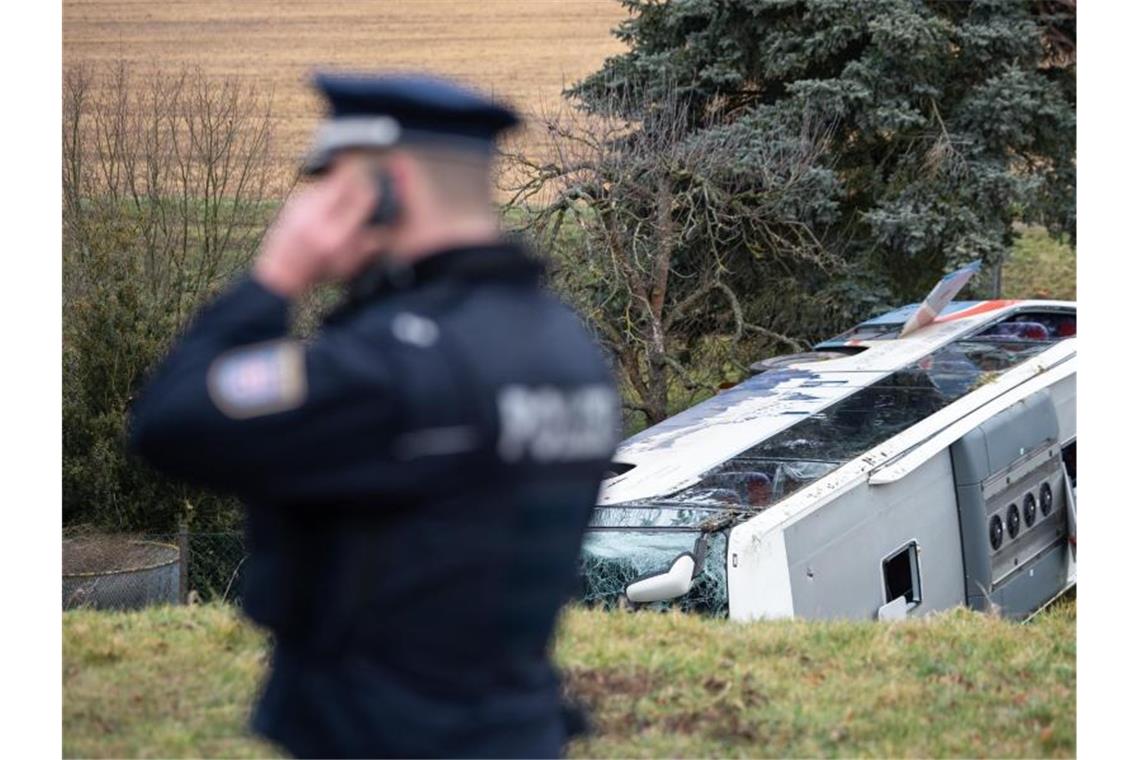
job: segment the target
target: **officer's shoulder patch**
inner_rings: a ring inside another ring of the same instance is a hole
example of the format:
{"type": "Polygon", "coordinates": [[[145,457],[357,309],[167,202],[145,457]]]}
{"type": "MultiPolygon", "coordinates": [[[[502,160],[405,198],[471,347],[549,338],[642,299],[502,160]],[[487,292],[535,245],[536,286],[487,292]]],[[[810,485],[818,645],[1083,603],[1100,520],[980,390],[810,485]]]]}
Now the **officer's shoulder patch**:
{"type": "Polygon", "coordinates": [[[296,340],[275,340],[234,349],[223,354],[213,361],[207,376],[207,386],[212,401],[223,414],[234,419],[244,419],[291,410],[303,405],[307,390],[304,355],[304,347],[296,340]]]}

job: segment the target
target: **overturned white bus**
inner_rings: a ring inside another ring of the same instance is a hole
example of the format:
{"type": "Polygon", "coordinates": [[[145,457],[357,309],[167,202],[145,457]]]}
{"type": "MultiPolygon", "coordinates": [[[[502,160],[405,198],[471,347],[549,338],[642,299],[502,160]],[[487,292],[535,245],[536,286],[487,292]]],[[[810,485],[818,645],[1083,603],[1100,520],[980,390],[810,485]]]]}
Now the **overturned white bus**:
{"type": "Polygon", "coordinates": [[[784,362],[622,442],[601,494],[583,553],[583,598],[589,603],[676,606],[742,619],[796,617],[901,618],[961,605],[1027,617],[1075,584],[1076,385],[1076,304],[1056,301],[951,302],[929,325],[897,337],[919,304],[868,321],[816,347],[818,352],[784,362]]]}

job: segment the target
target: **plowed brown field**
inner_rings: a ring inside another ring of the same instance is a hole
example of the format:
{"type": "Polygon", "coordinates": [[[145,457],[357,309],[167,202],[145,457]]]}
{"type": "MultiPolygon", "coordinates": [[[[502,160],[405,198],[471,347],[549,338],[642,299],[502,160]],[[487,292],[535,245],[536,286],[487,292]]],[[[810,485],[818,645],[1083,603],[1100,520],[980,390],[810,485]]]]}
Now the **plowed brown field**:
{"type": "Polygon", "coordinates": [[[331,0],[180,0],[176,2],[133,0],[65,0],[63,8],[63,63],[126,61],[173,71],[185,65],[199,66],[211,75],[235,76],[273,94],[279,143],[287,154],[300,152],[320,114],[321,104],[308,87],[308,74],[317,67],[350,70],[425,70],[453,77],[490,91],[525,111],[555,104],[563,87],[598,68],[605,58],[623,49],[609,32],[626,15],[617,0],[331,0]]]}

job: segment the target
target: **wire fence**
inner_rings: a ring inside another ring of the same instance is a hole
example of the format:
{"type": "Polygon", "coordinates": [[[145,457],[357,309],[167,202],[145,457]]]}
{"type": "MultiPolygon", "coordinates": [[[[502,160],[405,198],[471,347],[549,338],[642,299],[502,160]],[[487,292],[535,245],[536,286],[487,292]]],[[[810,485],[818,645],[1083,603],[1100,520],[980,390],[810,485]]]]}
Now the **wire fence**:
{"type": "Polygon", "coordinates": [[[136,609],[154,604],[172,604],[240,601],[242,582],[241,574],[247,554],[242,533],[237,532],[201,533],[183,531],[176,533],[131,535],[91,534],[64,539],[62,576],[63,608],[91,607],[99,609],[136,609]]]}

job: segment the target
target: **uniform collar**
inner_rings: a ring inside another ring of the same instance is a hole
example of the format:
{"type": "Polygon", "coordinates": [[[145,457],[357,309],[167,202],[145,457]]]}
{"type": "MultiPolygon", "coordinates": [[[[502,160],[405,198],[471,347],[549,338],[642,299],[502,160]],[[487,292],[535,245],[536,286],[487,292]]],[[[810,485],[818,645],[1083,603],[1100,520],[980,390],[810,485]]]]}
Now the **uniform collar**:
{"type": "Polygon", "coordinates": [[[446,249],[419,259],[410,266],[394,266],[386,262],[370,268],[348,284],[345,301],[332,312],[336,315],[373,300],[401,292],[409,291],[437,281],[501,281],[536,284],[544,274],[545,266],[518,243],[504,241],[500,243],[457,247],[446,249]]]}

